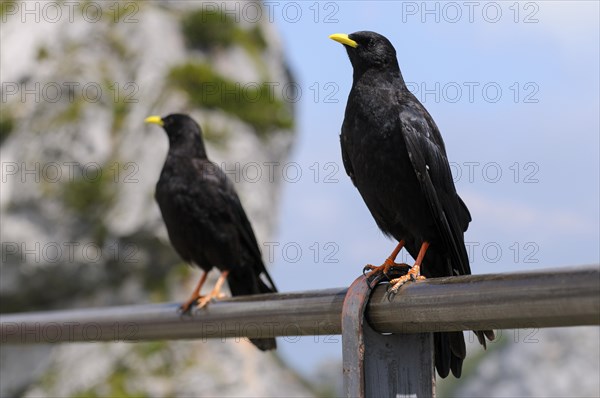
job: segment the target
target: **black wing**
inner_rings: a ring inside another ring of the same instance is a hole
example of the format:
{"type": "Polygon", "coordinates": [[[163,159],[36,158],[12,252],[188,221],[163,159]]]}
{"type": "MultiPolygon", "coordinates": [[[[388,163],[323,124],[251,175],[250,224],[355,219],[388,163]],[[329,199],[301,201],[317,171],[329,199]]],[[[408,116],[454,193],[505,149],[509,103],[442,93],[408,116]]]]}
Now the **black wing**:
{"type": "Polygon", "coordinates": [[[454,273],[463,275],[471,273],[468,257],[464,244],[463,234],[471,220],[468,210],[456,192],[445,150],[444,144],[438,129],[428,112],[414,99],[402,108],[399,116],[403,135],[410,160],[422,190],[434,218],[441,239],[449,253],[454,273]]]}
{"type": "Polygon", "coordinates": [[[251,259],[250,264],[253,268],[254,274],[258,277],[262,274],[264,274],[271,286],[267,286],[268,290],[273,292],[277,292],[275,285],[265,267],[256,237],[238,196],[231,182],[217,165],[212,164],[215,168],[215,176],[220,179],[221,183],[220,195],[224,204],[229,210],[231,221],[236,225],[240,240],[241,249],[250,255],[251,259]]]}
{"type": "Polygon", "coordinates": [[[345,137],[344,135],[340,135],[340,140],[342,156],[343,164],[347,174],[351,179],[354,185],[356,186],[356,183],[354,177],[354,172],[351,161],[350,160],[346,151],[346,146],[345,137]]]}
{"type": "Polygon", "coordinates": [[[270,284],[268,287],[270,291],[277,292],[275,285],[264,265],[258,243],[250,223],[238,197],[234,191],[234,195],[230,197],[233,204],[237,210],[237,217],[240,223],[240,234],[242,239],[242,243],[245,247],[252,255],[254,260],[252,263],[256,275],[264,274],[270,284]]]}

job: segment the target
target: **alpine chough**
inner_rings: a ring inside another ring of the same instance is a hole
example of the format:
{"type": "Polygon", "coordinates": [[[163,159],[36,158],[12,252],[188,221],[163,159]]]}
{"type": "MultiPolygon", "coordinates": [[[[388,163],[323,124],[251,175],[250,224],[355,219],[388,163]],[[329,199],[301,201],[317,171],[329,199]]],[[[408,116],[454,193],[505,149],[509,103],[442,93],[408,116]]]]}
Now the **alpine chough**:
{"type": "MultiPolygon", "coordinates": [[[[364,268],[370,270],[370,281],[388,277],[389,272],[404,266],[393,261],[404,246],[416,261],[407,274],[390,280],[389,292],[394,295],[406,281],[434,277],[471,274],[469,262],[464,243],[464,234],[471,219],[468,209],[456,192],[443,141],[437,126],[427,110],[408,89],[401,74],[394,47],[387,38],[374,32],[363,31],[350,34],[333,34],[330,38],[344,45],[353,68],[353,83],[348,99],[340,137],[343,162],[345,169],[383,233],[400,242],[380,267],[368,265],[364,268]]],[[[450,371],[459,378],[466,353],[463,332],[434,333],[436,369],[441,377],[446,377],[450,371]]],[[[495,337],[492,331],[476,331],[479,342],[485,347],[485,337],[491,340],[495,337]]]]}
{"type": "MultiPolygon", "coordinates": [[[[232,295],[237,296],[277,292],[275,286],[264,265],[259,247],[250,223],[232,184],[223,171],[207,157],[200,126],[188,115],[173,114],[165,117],[153,116],[146,118],[145,122],[161,125],[169,137],[169,151],[156,187],[155,197],[161,211],[171,243],[183,260],[199,267],[204,271],[190,298],[180,308],[186,313],[197,300],[199,309],[206,306],[211,299],[216,299],[226,278],[232,295]],[[222,272],[210,294],[201,297],[200,292],[208,273],[214,266],[222,272]]],[[[257,338],[250,341],[262,350],[276,349],[275,338],[257,338]]]]}

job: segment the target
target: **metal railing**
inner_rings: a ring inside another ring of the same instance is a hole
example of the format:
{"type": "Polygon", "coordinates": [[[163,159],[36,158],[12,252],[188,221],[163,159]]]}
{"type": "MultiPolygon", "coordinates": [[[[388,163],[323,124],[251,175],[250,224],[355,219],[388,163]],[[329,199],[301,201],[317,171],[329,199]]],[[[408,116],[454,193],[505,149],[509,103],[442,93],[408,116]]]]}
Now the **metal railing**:
{"type": "MultiPolygon", "coordinates": [[[[600,266],[590,266],[516,273],[461,276],[431,279],[407,284],[391,299],[387,298],[385,285],[379,285],[370,292],[363,277],[356,280],[350,289],[343,288],[295,293],[270,294],[220,300],[187,316],[177,312],[178,303],[157,304],[8,314],[0,314],[0,343],[5,344],[25,344],[91,341],[142,341],[162,339],[180,339],[325,335],[343,334],[346,391],[348,395],[394,394],[433,395],[433,386],[415,390],[404,376],[396,385],[382,391],[369,389],[375,381],[350,386],[350,380],[364,377],[365,369],[358,365],[354,373],[345,367],[365,360],[361,331],[363,310],[367,321],[363,327],[382,333],[392,333],[392,337],[374,332],[375,347],[385,339],[403,336],[395,345],[407,344],[413,337],[426,346],[426,351],[433,353],[431,339],[423,339],[421,334],[432,336],[431,332],[447,331],[592,325],[600,325],[600,266]],[[354,331],[342,330],[343,318],[346,326],[354,331]],[[353,344],[359,351],[346,350],[353,344]],[[356,305],[348,304],[357,297],[356,305]]],[[[433,364],[427,364],[432,373],[425,378],[433,379],[433,364]]],[[[423,378],[423,371],[419,371],[418,377],[423,378]]]]}

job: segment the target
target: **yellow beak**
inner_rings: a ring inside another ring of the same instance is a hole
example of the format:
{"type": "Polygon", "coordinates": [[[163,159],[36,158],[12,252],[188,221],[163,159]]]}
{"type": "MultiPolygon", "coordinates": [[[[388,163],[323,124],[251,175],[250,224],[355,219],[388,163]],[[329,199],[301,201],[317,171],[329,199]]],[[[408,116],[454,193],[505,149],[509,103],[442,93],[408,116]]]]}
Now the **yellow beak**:
{"type": "Polygon", "coordinates": [[[350,37],[346,34],[341,33],[337,33],[329,36],[329,38],[335,41],[348,46],[355,48],[359,45],[357,42],[349,38],[350,37]]]}
{"type": "Polygon", "coordinates": [[[164,122],[163,122],[161,117],[159,116],[148,116],[144,121],[145,123],[156,124],[162,127],[164,126],[164,122]]]}

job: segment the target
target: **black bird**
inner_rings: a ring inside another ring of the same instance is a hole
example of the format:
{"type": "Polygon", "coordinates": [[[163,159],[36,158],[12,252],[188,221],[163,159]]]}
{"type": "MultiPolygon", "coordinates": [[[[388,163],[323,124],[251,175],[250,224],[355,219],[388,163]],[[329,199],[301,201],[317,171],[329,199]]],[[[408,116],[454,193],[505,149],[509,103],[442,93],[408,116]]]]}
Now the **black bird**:
{"type": "MultiPolygon", "coordinates": [[[[464,243],[464,234],[471,219],[468,209],[457,193],[453,181],[443,141],[437,126],[427,110],[407,88],[400,71],[394,47],[387,38],[374,32],[363,31],[350,34],[333,34],[330,38],[344,45],[353,67],[353,83],[348,99],[340,138],[344,167],[382,232],[400,243],[380,267],[366,265],[365,270],[372,270],[369,279],[377,281],[402,265],[393,261],[404,246],[416,261],[407,274],[390,280],[390,293],[395,294],[401,285],[410,280],[470,274],[469,261],[464,243]]],[[[462,332],[434,333],[436,368],[441,377],[446,377],[451,369],[456,378],[460,376],[466,349],[462,332]]],[[[492,331],[476,331],[479,341],[485,347],[485,336],[491,340],[495,337],[492,331]]]]}
{"type": "MultiPolygon", "coordinates": [[[[146,118],[145,122],[161,125],[169,137],[169,151],[156,187],[155,195],[172,244],[183,260],[201,268],[204,272],[190,298],[180,308],[185,314],[197,300],[199,309],[206,306],[211,299],[216,299],[226,278],[232,295],[236,296],[278,292],[264,265],[259,247],[252,228],[233,186],[223,171],[207,157],[200,126],[188,115],[174,114],[165,117],[153,116],[146,118]],[[199,295],[208,273],[214,267],[219,268],[221,274],[211,293],[206,296],[199,295]]],[[[250,341],[263,351],[277,348],[275,338],[257,338],[250,341]]]]}

